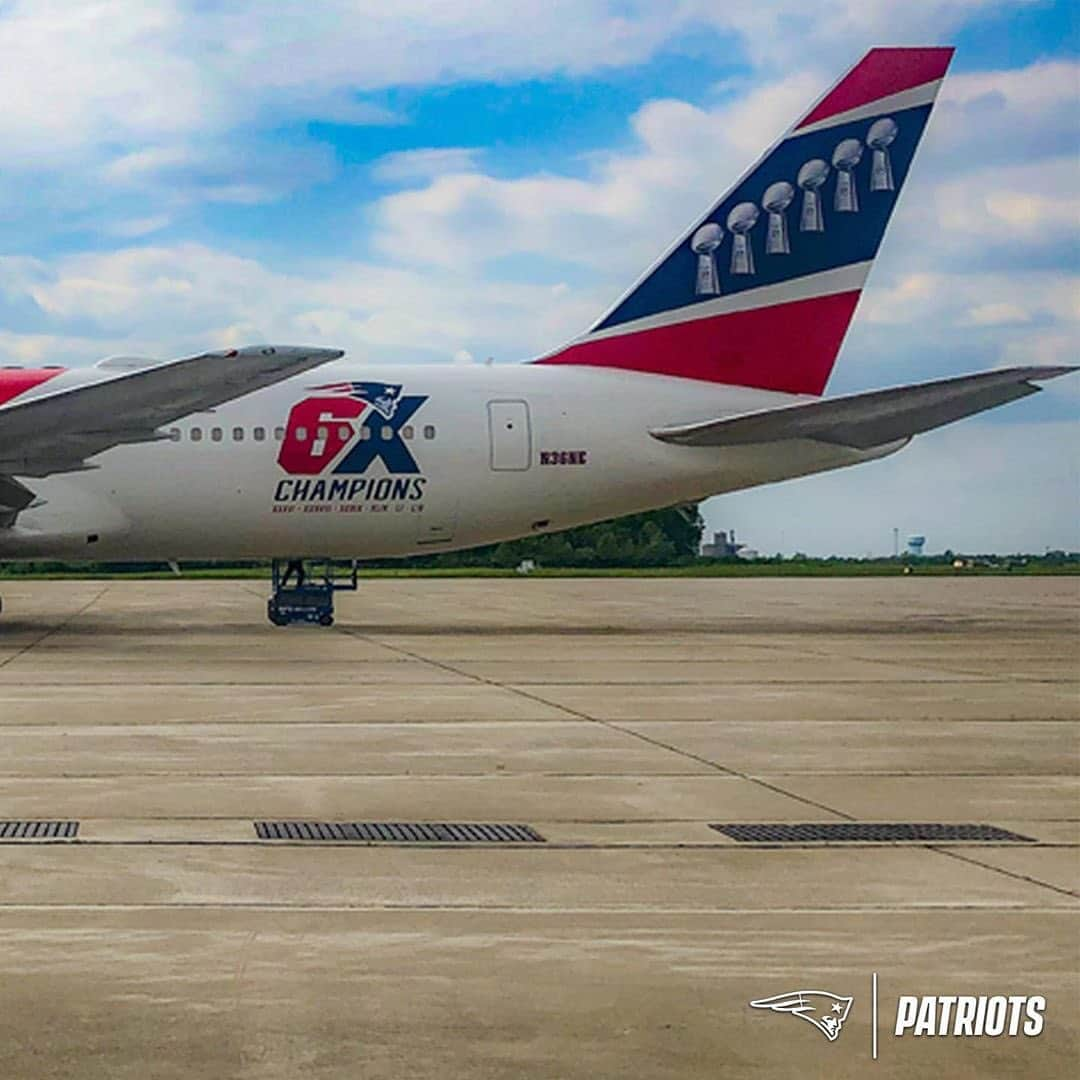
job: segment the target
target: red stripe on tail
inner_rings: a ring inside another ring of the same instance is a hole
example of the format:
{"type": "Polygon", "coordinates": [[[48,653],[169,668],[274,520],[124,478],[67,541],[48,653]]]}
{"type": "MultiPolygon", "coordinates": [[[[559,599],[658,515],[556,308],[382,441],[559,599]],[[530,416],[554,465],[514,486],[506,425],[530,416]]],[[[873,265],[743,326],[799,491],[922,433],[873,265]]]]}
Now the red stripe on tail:
{"type": "Polygon", "coordinates": [[[600,366],[799,394],[822,395],[860,295],[860,289],[835,294],[709,317],[615,336],[582,340],[555,354],[544,358],[538,363],[600,366]]]}

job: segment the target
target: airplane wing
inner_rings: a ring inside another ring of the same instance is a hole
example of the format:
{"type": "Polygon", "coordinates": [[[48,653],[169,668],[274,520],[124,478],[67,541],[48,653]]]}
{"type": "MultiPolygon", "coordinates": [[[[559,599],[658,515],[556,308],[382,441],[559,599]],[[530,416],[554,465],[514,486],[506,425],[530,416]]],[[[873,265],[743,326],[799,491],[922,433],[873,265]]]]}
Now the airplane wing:
{"type": "Polygon", "coordinates": [[[684,446],[705,447],[735,446],[795,439],[808,439],[865,450],[914,436],[993,407],[1040,392],[1034,382],[1049,379],[1077,369],[1067,366],[1053,367],[1017,367],[793,405],[692,424],[653,429],[649,433],[658,440],[684,446]]]}
{"type": "Polygon", "coordinates": [[[79,386],[0,408],[0,527],[11,523],[17,513],[31,503],[35,495],[13,476],[36,477],[91,468],[86,459],[118,445],[162,439],[160,427],[188,415],[210,409],[326,363],[343,355],[341,350],[294,347],[256,346],[202,354],[144,368],[96,383],[79,386]]]}

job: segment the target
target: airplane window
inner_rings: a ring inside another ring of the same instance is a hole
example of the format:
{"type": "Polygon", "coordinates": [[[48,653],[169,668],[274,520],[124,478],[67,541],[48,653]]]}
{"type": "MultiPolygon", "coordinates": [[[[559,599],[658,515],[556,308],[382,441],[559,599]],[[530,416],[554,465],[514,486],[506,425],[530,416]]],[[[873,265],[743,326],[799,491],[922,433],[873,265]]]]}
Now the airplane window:
{"type": "Polygon", "coordinates": [[[393,428],[388,425],[383,425],[381,429],[381,437],[383,441],[390,441],[394,436],[393,428]]]}
{"type": "Polygon", "coordinates": [[[297,427],[295,430],[295,440],[299,442],[306,442],[308,433],[306,427],[297,427]]]}
{"type": "Polygon", "coordinates": [[[274,428],[274,439],[279,442],[283,440],[284,436],[284,427],[278,426],[274,428]]]}
{"type": "Polygon", "coordinates": [[[202,430],[198,427],[193,427],[190,432],[190,436],[191,440],[197,442],[202,440],[202,430]]]}
{"type": "Polygon", "coordinates": [[[233,429],[232,436],[234,441],[243,441],[244,437],[244,429],[241,427],[234,427],[233,429]]]}
{"type": "Polygon", "coordinates": [[[222,429],[219,427],[212,428],[210,433],[212,441],[219,442],[222,440],[223,434],[222,429]]]}
{"type": "Polygon", "coordinates": [[[352,429],[347,425],[339,425],[338,432],[338,437],[342,440],[348,440],[352,434],[352,429]]]}
{"type": "Polygon", "coordinates": [[[266,430],[260,426],[255,426],[252,433],[255,441],[261,442],[265,440],[266,430]]]}
{"type": "Polygon", "coordinates": [[[316,439],[325,441],[328,436],[328,428],[325,426],[319,426],[316,430],[316,439]]]}
{"type": "Polygon", "coordinates": [[[430,440],[434,439],[436,435],[436,428],[432,425],[427,425],[424,427],[423,434],[425,439],[430,440]]]}
{"type": "Polygon", "coordinates": [[[170,440],[176,442],[180,441],[181,435],[179,428],[171,428],[168,433],[170,440]]]}
{"type": "Polygon", "coordinates": [[[414,435],[414,429],[411,425],[407,425],[403,427],[402,432],[404,439],[409,440],[413,439],[414,435]]]}
{"type": "Polygon", "coordinates": [[[372,436],[371,429],[365,426],[360,429],[360,437],[359,435],[361,441],[366,441],[370,440],[372,436]]]}

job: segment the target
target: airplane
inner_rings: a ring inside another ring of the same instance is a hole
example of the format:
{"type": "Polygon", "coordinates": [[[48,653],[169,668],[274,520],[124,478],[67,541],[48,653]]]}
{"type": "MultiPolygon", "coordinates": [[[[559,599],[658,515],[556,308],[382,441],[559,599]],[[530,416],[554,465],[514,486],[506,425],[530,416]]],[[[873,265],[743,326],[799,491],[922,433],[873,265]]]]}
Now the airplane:
{"type": "MultiPolygon", "coordinates": [[[[923,432],[1039,391],[1037,383],[1075,369],[1066,366],[1013,367],[831,398],[822,396],[952,56],[952,48],[873,48],[828,91],[582,336],[528,363],[372,367],[343,362],[341,350],[267,345],[210,352],[164,363],[121,356],[81,369],[0,369],[0,559],[128,560],[270,559],[274,573],[268,613],[275,623],[291,622],[290,591],[304,586],[305,559],[354,559],[374,559],[468,548],[567,528],[883,458],[923,432]]],[[[334,619],[330,576],[314,612],[325,626],[334,619]]]]}

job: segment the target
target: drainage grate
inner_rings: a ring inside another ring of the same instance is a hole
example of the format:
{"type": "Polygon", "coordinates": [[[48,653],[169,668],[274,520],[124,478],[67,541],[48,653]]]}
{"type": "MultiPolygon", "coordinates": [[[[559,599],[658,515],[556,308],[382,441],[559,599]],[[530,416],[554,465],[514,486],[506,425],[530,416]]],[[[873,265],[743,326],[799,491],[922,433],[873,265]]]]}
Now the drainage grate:
{"type": "Polygon", "coordinates": [[[1034,843],[1033,838],[1017,834],[995,826],[979,824],[830,822],[799,824],[711,824],[711,828],[743,843],[870,842],[923,842],[966,841],[1019,842],[1034,843]]]}
{"type": "Polygon", "coordinates": [[[350,841],[396,843],[543,843],[546,839],[528,825],[474,823],[373,822],[332,823],[309,821],[255,821],[254,826],[258,838],[265,840],[314,841],[350,841]]]}
{"type": "Polygon", "coordinates": [[[78,835],[79,821],[39,820],[35,821],[21,820],[0,820],[0,840],[17,839],[73,839],[78,835]]]}

